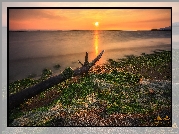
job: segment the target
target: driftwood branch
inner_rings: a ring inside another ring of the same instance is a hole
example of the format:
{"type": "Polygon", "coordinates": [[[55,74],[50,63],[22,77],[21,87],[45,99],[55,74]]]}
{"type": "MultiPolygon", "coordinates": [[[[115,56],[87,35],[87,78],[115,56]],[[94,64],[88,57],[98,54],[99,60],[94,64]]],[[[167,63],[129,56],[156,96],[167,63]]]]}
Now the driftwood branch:
{"type": "Polygon", "coordinates": [[[43,81],[32,87],[30,87],[19,92],[15,94],[10,95],[8,100],[9,106],[9,110],[11,110],[16,107],[17,107],[25,101],[42,92],[51,87],[60,83],[73,76],[81,75],[85,73],[88,73],[89,69],[99,60],[104,52],[104,49],[90,64],[88,61],[88,54],[86,51],[85,61],[83,65],[79,60],[79,63],[83,66],[74,70],[73,70],[70,68],[65,69],[62,73],[56,76],[50,78],[44,81],[43,81]]]}
{"type": "Polygon", "coordinates": [[[83,63],[78,60],[79,63],[83,66],[84,66],[83,63]]]}

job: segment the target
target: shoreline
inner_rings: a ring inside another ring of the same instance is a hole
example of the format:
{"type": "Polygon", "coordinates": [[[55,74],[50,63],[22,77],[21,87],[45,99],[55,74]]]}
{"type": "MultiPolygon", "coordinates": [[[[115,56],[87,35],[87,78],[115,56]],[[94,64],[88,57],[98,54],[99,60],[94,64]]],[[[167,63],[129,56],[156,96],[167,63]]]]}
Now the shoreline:
{"type": "MultiPolygon", "coordinates": [[[[163,119],[167,111],[167,117],[171,118],[171,71],[171,51],[165,51],[155,52],[152,54],[146,54],[144,53],[140,56],[136,56],[130,55],[125,58],[116,61],[112,59],[110,59],[108,64],[98,65],[91,69],[87,76],[81,76],[72,78],[53,87],[28,100],[20,106],[18,111],[10,112],[10,124],[13,126],[31,126],[34,121],[37,126],[71,126],[89,125],[84,121],[80,121],[81,117],[88,119],[89,115],[84,117],[85,113],[90,115],[91,119],[97,121],[98,123],[91,125],[104,126],[110,125],[109,120],[116,119],[120,121],[125,121],[128,125],[120,124],[112,124],[119,126],[132,126],[136,125],[124,118],[119,120],[120,116],[128,117],[128,116],[132,117],[138,113],[141,117],[141,118],[136,117],[137,126],[142,126],[142,121],[144,126],[157,126],[154,121],[157,111],[161,113],[160,115],[163,119]],[[45,116],[39,116],[43,114],[50,114],[49,119],[45,119],[45,116]],[[32,122],[23,122],[28,117],[32,122]],[[104,124],[99,123],[102,121],[107,121],[107,124],[103,123],[104,124]],[[160,110],[164,108],[165,114],[160,110]],[[65,122],[59,121],[59,118],[65,121],[65,122]],[[104,115],[100,115],[104,112],[105,111],[104,115]],[[38,119],[35,122],[34,118],[38,119]],[[156,79],[155,76],[159,76],[156,79]],[[90,98],[93,98],[91,102],[90,98]],[[148,101],[142,101],[146,99],[148,101]],[[82,122],[82,125],[78,122],[82,122]],[[94,116],[97,117],[95,120],[94,116]],[[45,120],[45,123],[42,121],[45,120]],[[87,98],[87,96],[91,97],[87,98]]],[[[22,90],[18,85],[22,86],[27,86],[40,82],[34,80],[30,80],[18,81],[10,86],[11,88],[10,93],[22,90]]],[[[164,124],[159,124],[159,126],[170,126],[171,120],[168,122],[164,122],[164,124]]],[[[51,73],[47,71],[44,79],[50,78],[51,73]]]]}
{"type": "MultiPolygon", "coordinates": [[[[83,61],[84,55],[86,53],[79,53],[78,55],[74,54],[70,54],[69,56],[65,55],[63,55],[63,58],[58,56],[53,57],[53,63],[51,63],[51,59],[52,57],[41,58],[23,59],[16,61],[11,61],[10,65],[11,64],[18,66],[23,69],[21,69],[18,71],[23,72],[24,72],[24,74],[16,73],[13,71],[11,71],[9,78],[10,78],[9,81],[10,83],[20,79],[26,78],[26,77],[35,75],[38,79],[41,75],[41,73],[44,68],[46,68],[52,70],[53,74],[53,75],[57,75],[61,72],[68,66],[68,67],[72,67],[74,69],[80,66],[80,64],[78,64],[78,60],[83,61]],[[59,64],[61,67],[58,69],[56,69],[52,66],[59,63],[59,64]],[[30,67],[28,67],[26,63],[24,62],[26,62],[32,66],[30,67]],[[81,57],[78,59],[74,60],[74,57],[81,57]],[[25,64],[21,66],[21,62],[25,64]],[[24,69],[25,67],[26,69],[25,71],[24,69]],[[68,56],[67,57],[67,58],[64,57],[68,56]]],[[[128,51],[129,54],[133,54],[136,56],[141,56],[142,53],[151,54],[155,51],[162,50],[162,49],[159,48],[165,48],[164,50],[171,50],[169,44],[165,44],[167,45],[161,45],[161,47],[158,47],[160,46],[154,47],[149,46],[147,47],[143,47],[141,48],[135,47],[128,49],[127,48],[113,49],[106,50],[103,56],[97,63],[97,65],[101,65],[107,63],[108,58],[109,59],[113,59],[116,60],[120,58],[124,58],[126,55],[128,51]],[[146,48],[147,50],[147,51],[145,50],[146,48]],[[122,53],[119,52],[123,51],[122,52],[122,53]]],[[[89,60],[90,62],[93,58],[95,54],[90,52],[89,53],[89,60]]],[[[10,70],[14,70],[14,68],[10,66],[10,70]]]]}

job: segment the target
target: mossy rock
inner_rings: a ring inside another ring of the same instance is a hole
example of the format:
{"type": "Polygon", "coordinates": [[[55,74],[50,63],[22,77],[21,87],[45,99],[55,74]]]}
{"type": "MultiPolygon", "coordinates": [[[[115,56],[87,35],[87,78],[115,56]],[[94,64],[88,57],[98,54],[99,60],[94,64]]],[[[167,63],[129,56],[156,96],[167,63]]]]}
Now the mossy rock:
{"type": "Polygon", "coordinates": [[[69,78],[73,76],[74,72],[72,68],[70,67],[66,68],[62,73],[62,74],[65,78],[69,78]]]}
{"type": "Polygon", "coordinates": [[[62,67],[58,64],[54,65],[55,70],[56,69],[60,69],[58,68],[62,67]]]}

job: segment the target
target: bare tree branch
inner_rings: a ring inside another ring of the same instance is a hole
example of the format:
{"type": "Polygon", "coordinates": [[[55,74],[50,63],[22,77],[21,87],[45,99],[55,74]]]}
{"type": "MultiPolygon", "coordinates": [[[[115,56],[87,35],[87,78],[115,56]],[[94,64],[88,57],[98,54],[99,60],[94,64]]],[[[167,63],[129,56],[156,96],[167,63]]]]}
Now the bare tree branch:
{"type": "Polygon", "coordinates": [[[60,74],[56,76],[50,78],[44,81],[43,81],[32,87],[30,87],[19,92],[15,94],[10,95],[8,100],[9,106],[9,110],[11,110],[16,107],[17,107],[21,104],[28,99],[29,99],[38,94],[53,86],[58,84],[63,81],[64,81],[69,78],[73,76],[81,75],[85,73],[88,73],[89,69],[99,60],[104,52],[104,49],[90,64],[88,61],[88,54],[86,51],[85,61],[83,65],[81,62],[79,63],[83,66],[74,70],[70,69],[72,68],[67,68],[60,74]]]}

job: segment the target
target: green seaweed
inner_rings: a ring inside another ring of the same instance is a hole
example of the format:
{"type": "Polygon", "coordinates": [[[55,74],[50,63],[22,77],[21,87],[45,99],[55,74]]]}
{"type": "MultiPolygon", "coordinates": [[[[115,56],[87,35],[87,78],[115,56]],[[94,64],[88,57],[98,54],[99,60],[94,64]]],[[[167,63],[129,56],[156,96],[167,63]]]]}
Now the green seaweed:
{"type": "MultiPolygon", "coordinates": [[[[109,115],[114,113],[135,114],[147,114],[155,111],[163,107],[167,107],[171,105],[171,90],[168,86],[164,91],[158,87],[156,94],[149,94],[147,86],[143,86],[143,92],[140,91],[141,87],[140,82],[141,78],[147,78],[154,79],[155,74],[158,73],[159,77],[166,80],[171,80],[171,76],[169,73],[165,75],[163,73],[167,71],[170,72],[169,63],[171,63],[171,51],[156,51],[152,54],[146,54],[144,53],[140,56],[129,55],[122,59],[117,60],[109,59],[107,64],[101,66],[97,66],[98,74],[95,70],[91,69],[89,73],[86,75],[79,77],[77,81],[74,82],[72,78],[71,78],[74,72],[71,68],[66,68],[62,73],[64,77],[69,78],[64,82],[60,83],[36,96],[37,98],[41,99],[45,98],[49,96],[49,91],[55,90],[59,92],[59,97],[55,98],[49,105],[38,108],[34,108],[33,112],[44,112],[58,104],[62,105],[62,108],[66,109],[73,108],[75,113],[75,108],[89,109],[93,107],[97,109],[101,107],[96,106],[96,102],[104,102],[106,105],[106,111],[109,115]],[[93,94],[96,101],[89,101],[89,96],[93,94]],[[84,104],[88,104],[87,108],[84,104]],[[104,72],[101,73],[102,69],[104,72]],[[143,71],[141,70],[146,69],[143,71]]],[[[48,69],[44,69],[42,72],[41,78],[37,80],[30,78],[19,80],[9,84],[9,93],[12,94],[36,84],[46,79],[52,75],[52,71],[48,69]]],[[[17,110],[10,113],[10,120],[11,122],[15,119],[25,114],[27,114],[21,110],[17,110]]],[[[53,119],[55,119],[56,115],[54,115],[44,122],[45,123],[35,124],[38,126],[50,126],[53,119]]],[[[33,98],[26,101],[26,103],[33,101],[33,98]]],[[[30,126],[32,124],[27,124],[30,126]]]]}

